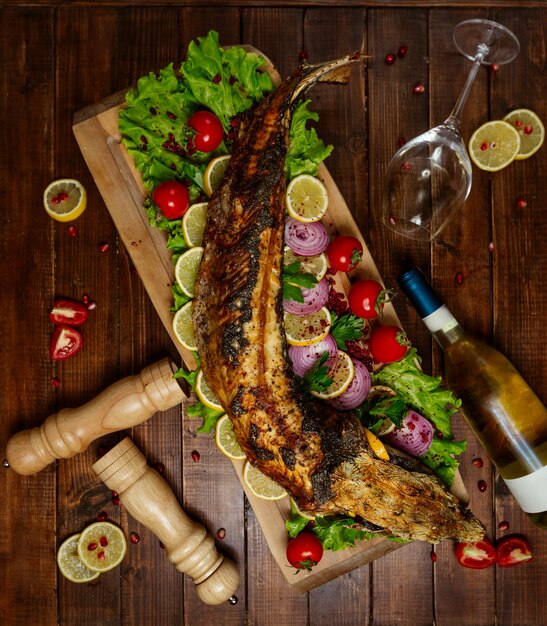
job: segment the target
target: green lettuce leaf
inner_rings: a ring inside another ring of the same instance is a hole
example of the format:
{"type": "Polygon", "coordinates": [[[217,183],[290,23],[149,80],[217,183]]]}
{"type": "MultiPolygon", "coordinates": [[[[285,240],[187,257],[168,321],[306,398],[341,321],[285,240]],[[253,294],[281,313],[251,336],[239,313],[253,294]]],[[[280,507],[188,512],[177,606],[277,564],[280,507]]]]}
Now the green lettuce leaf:
{"type": "Polygon", "coordinates": [[[465,450],[467,445],[466,441],[455,441],[434,437],[430,447],[426,453],[420,457],[420,461],[429,468],[450,488],[453,483],[459,462],[453,455],[461,455],[465,450]]]}

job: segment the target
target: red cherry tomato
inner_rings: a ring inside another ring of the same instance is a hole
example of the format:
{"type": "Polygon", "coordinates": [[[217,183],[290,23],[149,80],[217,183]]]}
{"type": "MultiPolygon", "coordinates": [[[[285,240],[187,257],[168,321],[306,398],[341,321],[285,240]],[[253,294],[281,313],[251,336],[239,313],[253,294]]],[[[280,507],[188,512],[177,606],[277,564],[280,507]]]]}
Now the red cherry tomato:
{"type": "Polygon", "coordinates": [[[320,541],[314,533],[307,531],[302,531],[295,537],[289,540],[286,551],[287,559],[291,566],[299,570],[305,569],[309,571],[313,567],[319,563],[323,555],[323,547],[320,541]]]}
{"type": "Polygon", "coordinates": [[[55,301],[52,309],[49,315],[50,320],[56,324],[64,324],[72,326],[80,326],[87,320],[89,311],[86,306],[79,302],[72,300],[64,299],[60,299],[55,301]]]}
{"type": "Polygon", "coordinates": [[[488,539],[484,538],[482,541],[466,543],[462,542],[457,543],[455,550],[457,560],[464,567],[475,569],[484,569],[493,565],[496,561],[496,550],[488,539]]]}
{"type": "Polygon", "coordinates": [[[193,139],[193,143],[196,149],[202,152],[209,152],[216,149],[222,142],[224,135],[224,131],[221,123],[218,117],[209,111],[197,111],[188,119],[187,124],[197,132],[193,139]]]}
{"type": "Polygon", "coordinates": [[[525,538],[515,535],[507,536],[500,540],[496,548],[497,560],[499,567],[511,567],[533,560],[531,546],[525,538]]]}
{"type": "Polygon", "coordinates": [[[339,271],[347,272],[355,268],[362,259],[363,247],[361,243],[356,237],[343,235],[331,241],[328,247],[327,252],[329,263],[333,268],[339,271]]]}
{"type": "Polygon", "coordinates": [[[350,308],[353,314],[366,319],[375,319],[381,312],[385,303],[390,301],[389,299],[392,295],[391,291],[385,288],[377,281],[370,279],[356,281],[351,287],[348,298],[350,308]]]}
{"type": "Polygon", "coordinates": [[[175,180],[169,180],[161,183],[155,188],[152,194],[152,199],[167,219],[177,219],[183,216],[190,204],[189,192],[186,186],[175,180]]]}
{"type": "Polygon", "coordinates": [[[82,346],[82,337],[78,330],[68,326],[58,325],[55,330],[50,344],[49,355],[51,360],[62,360],[72,356],[78,352],[82,346]]]}
{"type": "Polygon", "coordinates": [[[381,325],[372,330],[368,343],[369,349],[376,363],[391,363],[401,360],[405,355],[410,344],[409,340],[403,330],[396,326],[390,325],[381,325]]]}

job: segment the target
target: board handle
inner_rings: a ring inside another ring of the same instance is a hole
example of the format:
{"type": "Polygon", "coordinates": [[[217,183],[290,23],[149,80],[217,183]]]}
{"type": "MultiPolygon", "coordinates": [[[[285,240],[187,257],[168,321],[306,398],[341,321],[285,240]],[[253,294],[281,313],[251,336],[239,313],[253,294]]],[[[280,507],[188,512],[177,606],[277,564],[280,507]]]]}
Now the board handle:
{"type": "Polygon", "coordinates": [[[118,493],[120,500],[132,517],[153,532],[164,545],[169,559],[175,566],[177,570],[190,576],[194,581],[198,597],[207,604],[216,605],[228,600],[232,597],[239,584],[239,573],[235,564],[217,552],[213,538],[202,525],[190,519],[183,510],[170,487],[161,475],[147,464],[146,458],[130,438],[127,437],[94,464],[92,468],[109,489],[118,493]]]}
{"type": "Polygon", "coordinates": [[[134,426],[145,421],[158,411],[166,410],[180,403],[187,397],[179,383],[173,376],[177,368],[173,360],[167,357],[145,368],[137,375],[129,376],[113,384],[87,403],[77,408],[66,408],[48,417],[41,426],[15,434],[8,442],[6,449],[7,460],[11,468],[19,474],[28,475],[37,473],[56,459],[72,457],[86,450],[92,441],[106,434],[134,426]]]}

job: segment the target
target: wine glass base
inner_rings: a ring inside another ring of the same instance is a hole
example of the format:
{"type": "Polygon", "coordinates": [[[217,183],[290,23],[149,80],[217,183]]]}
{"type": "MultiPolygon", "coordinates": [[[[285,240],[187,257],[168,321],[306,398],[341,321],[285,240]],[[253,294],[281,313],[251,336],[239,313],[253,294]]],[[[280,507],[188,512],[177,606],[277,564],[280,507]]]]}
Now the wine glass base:
{"type": "Polygon", "coordinates": [[[520,50],[520,45],[516,36],[507,28],[499,23],[484,19],[472,19],[461,22],[454,28],[453,37],[454,42],[459,51],[470,60],[475,60],[480,45],[485,45],[488,49],[481,63],[487,65],[495,63],[499,65],[511,62],[518,54],[520,50]]]}

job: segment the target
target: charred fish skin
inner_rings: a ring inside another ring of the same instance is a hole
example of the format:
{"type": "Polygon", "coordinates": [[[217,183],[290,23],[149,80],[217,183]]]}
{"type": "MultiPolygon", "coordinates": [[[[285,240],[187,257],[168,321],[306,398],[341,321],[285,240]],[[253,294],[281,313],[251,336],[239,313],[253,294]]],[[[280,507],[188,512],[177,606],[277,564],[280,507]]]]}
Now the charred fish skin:
{"type": "Polygon", "coordinates": [[[351,413],[337,413],[328,406],[313,399],[301,389],[290,368],[283,322],[281,278],[285,213],[284,197],[286,188],[284,165],[288,145],[291,114],[299,95],[314,82],[356,60],[355,54],[320,66],[301,67],[256,108],[243,124],[244,131],[237,140],[222,184],[210,199],[203,243],[204,253],[197,279],[193,315],[197,347],[205,379],[232,421],[237,439],[251,462],[284,487],[298,502],[302,509],[324,514],[358,515],[388,533],[407,539],[421,539],[434,542],[447,537],[469,542],[483,537],[484,528],[434,476],[411,472],[375,457],[367,443],[360,421],[351,413]]]}

